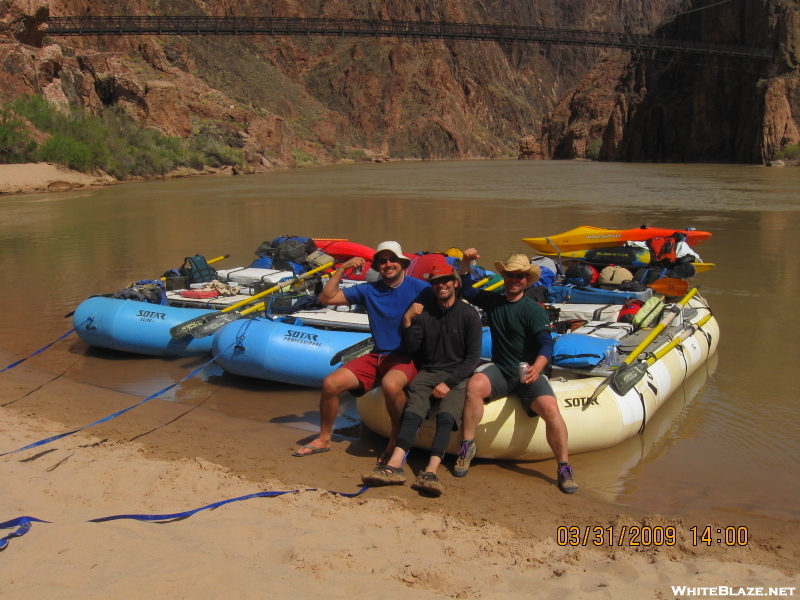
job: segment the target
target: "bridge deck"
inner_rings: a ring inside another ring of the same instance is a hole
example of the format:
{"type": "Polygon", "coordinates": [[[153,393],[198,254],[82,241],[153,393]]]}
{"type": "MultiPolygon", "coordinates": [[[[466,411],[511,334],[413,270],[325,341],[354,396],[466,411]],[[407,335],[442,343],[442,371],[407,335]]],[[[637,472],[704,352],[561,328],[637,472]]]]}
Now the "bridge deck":
{"type": "Polygon", "coordinates": [[[659,50],[768,60],[773,57],[773,50],[768,48],[668,39],[645,35],[583,30],[490,24],[344,19],[327,19],[260,17],[158,16],[68,16],[46,18],[47,33],[52,36],[101,35],[294,35],[422,38],[571,45],[601,46],[637,50],[659,50]]]}

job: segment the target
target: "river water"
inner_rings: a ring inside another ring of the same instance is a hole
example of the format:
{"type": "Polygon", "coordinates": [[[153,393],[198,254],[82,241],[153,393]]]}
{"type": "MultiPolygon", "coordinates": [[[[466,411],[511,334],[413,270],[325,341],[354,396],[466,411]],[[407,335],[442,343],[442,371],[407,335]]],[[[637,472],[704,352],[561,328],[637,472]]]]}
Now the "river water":
{"type": "MultiPolygon", "coordinates": [[[[553,234],[584,224],[624,229],[644,224],[669,228],[693,227],[713,232],[713,239],[696,248],[704,261],[717,263],[717,268],[694,278],[720,320],[721,338],[718,355],[676,394],[641,435],[611,449],[572,457],[583,490],[650,512],[672,515],[689,508],[720,508],[797,519],[800,490],[800,403],[799,398],[800,326],[795,316],[800,275],[800,169],[750,166],[622,164],[575,162],[464,161],[363,164],[305,169],[239,177],[209,177],[127,184],[84,191],[0,198],[0,262],[6,288],[0,330],[0,349],[24,356],[72,328],[64,315],[89,295],[114,291],[137,279],[160,276],[164,270],[180,266],[184,256],[200,253],[208,257],[231,253],[224,267],[249,264],[260,242],[285,234],[351,239],[373,246],[385,239],[397,239],[407,251],[476,246],[486,266],[512,252],[528,250],[520,238],[553,234]]],[[[314,430],[316,419],[317,391],[231,376],[212,366],[165,397],[243,418],[314,430]]],[[[176,381],[205,361],[196,358],[164,360],[90,348],[72,336],[31,361],[38,368],[96,385],[146,396],[176,381]]],[[[349,406],[337,424],[344,436],[358,436],[357,415],[349,406]]]]}

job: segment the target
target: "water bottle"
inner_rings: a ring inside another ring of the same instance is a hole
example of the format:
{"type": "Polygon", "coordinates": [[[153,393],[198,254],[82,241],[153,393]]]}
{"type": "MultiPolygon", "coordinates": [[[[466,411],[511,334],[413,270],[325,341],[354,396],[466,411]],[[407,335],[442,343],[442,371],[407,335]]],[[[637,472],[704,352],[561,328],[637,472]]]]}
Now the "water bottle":
{"type": "Polygon", "coordinates": [[[620,357],[617,345],[613,345],[606,349],[605,354],[605,365],[609,368],[619,367],[620,362],[620,357]]]}

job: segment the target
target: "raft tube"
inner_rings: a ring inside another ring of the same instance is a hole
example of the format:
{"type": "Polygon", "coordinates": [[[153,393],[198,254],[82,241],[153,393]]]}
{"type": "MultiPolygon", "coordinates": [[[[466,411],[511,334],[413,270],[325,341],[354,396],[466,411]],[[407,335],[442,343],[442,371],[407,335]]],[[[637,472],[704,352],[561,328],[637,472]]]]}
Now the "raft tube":
{"type": "MultiPolygon", "coordinates": [[[[719,326],[712,316],[702,327],[648,368],[644,377],[625,396],[620,396],[608,385],[593,402],[590,398],[603,380],[603,376],[587,377],[567,371],[555,369],[551,383],[569,434],[568,450],[571,454],[611,447],[639,433],[672,393],[679,389],[683,382],[715,353],[719,339],[719,326]]],[[[551,458],[553,454],[546,440],[544,423],[538,418],[530,418],[515,395],[486,404],[483,418],[476,431],[477,457],[493,459],[533,460],[551,458]]],[[[381,392],[378,388],[357,399],[357,408],[363,424],[387,438],[392,428],[381,392]]],[[[436,425],[427,419],[421,427],[414,446],[429,449],[436,425]]],[[[708,308],[703,299],[695,297],[688,305],[696,310],[690,322],[695,323],[708,314],[708,308]]],[[[457,454],[462,439],[457,433],[451,437],[448,453],[457,454]]]]}
{"type": "Polygon", "coordinates": [[[212,338],[196,339],[190,336],[177,340],[172,338],[169,333],[170,328],[200,315],[215,311],[206,309],[182,308],[99,296],[87,299],[78,306],[72,318],[79,337],[90,345],[110,349],[147,355],[169,357],[202,355],[211,351],[212,338]],[[89,317],[93,318],[90,322],[84,323],[89,317]]]}
{"type": "MultiPolygon", "coordinates": [[[[321,387],[324,378],[342,365],[341,361],[331,365],[332,358],[339,352],[370,337],[369,333],[315,328],[301,323],[291,323],[259,317],[227,324],[214,337],[212,351],[217,358],[216,363],[229,373],[309,387],[321,387]]],[[[484,328],[482,340],[482,355],[487,358],[491,353],[491,339],[488,328],[484,328]]]]}

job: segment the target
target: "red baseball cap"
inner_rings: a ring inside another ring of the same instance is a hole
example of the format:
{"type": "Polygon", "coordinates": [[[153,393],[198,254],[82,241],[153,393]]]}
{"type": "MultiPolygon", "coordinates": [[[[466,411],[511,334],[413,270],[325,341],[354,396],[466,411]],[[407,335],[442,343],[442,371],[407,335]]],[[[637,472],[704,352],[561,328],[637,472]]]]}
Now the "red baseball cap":
{"type": "Polygon", "coordinates": [[[455,268],[449,264],[435,264],[432,268],[430,272],[423,274],[423,278],[429,281],[432,281],[436,279],[447,277],[458,277],[455,268]]]}

